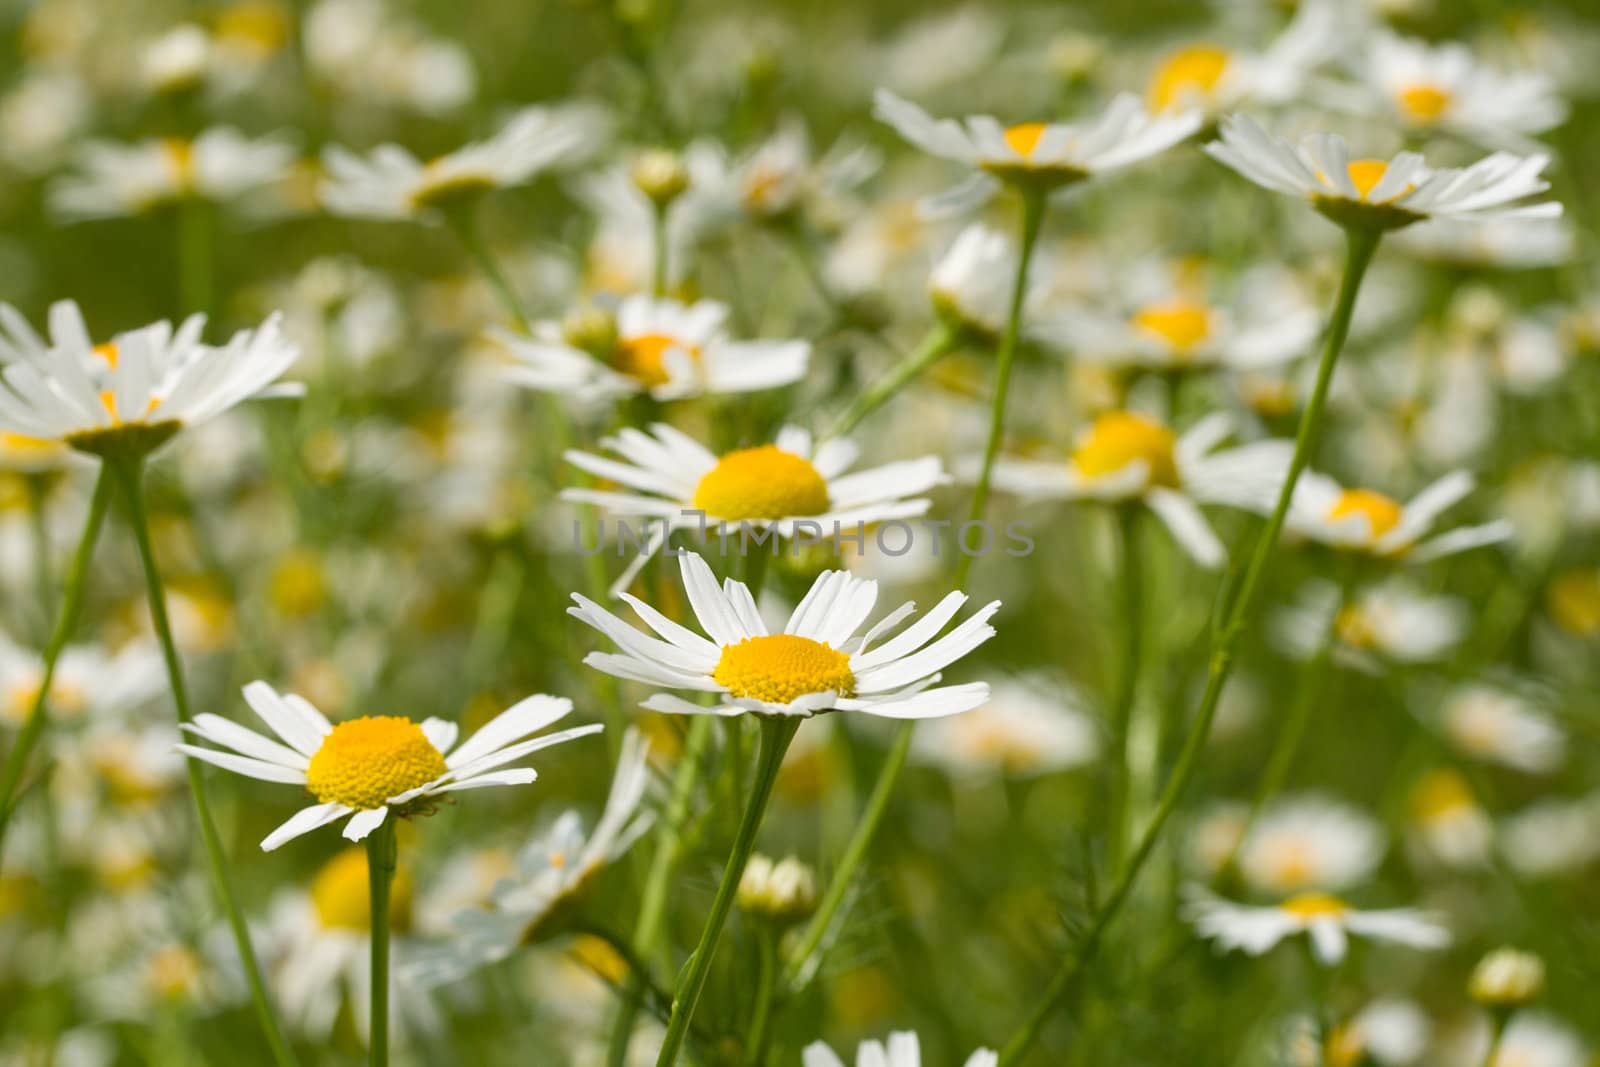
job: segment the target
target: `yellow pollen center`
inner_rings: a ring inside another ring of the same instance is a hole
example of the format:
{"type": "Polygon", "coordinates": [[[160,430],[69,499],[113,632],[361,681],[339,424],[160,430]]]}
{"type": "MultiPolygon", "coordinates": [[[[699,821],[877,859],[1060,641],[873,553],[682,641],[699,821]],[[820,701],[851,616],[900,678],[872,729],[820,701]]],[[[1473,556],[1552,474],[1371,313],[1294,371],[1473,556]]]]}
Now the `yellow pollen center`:
{"type": "Polygon", "coordinates": [[[1546,595],[1548,609],[1558,625],[1570,633],[1585,637],[1600,633],[1600,571],[1587,568],[1567,570],[1552,580],[1546,595]]]}
{"type": "Polygon", "coordinates": [[[1113,411],[1097,417],[1090,432],[1075,449],[1071,462],[1081,475],[1092,478],[1104,477],[1122,470],[1130,463],[1141,460],[1147,464],[1149,485],[1176,487],[1179,483],[1174,451],[1175,437],[1170,430],[1151,419],[1127,411],[1113,411]]]}
{"type": "Polygon", "coordinates": [[[92,353],[103,360],[109,368],[115,369],[118,363],[119,355],[119,347],[113,342],[106,342],[93,346],[92,353]]]}
{"type": "MultiPolygon", "coordinates": [[[[371,913],[367,859],[364,847],[343,849],[326,863],[313,878],[310,888],[310,897],[320,923],[324,928],[369,932],[371,913]]],[[[410,928],[412,889],[408,869],[400,867],[392,880],[389,915],[390,929],[402,931],[410,928]]]]}
{"type": "Polygon", "coordinates": [[[852,694],[854,681],[848,655],[822,642],[794,635],[779,634],[749,638],[734,645],[724,646],[712,677],[734,696],[781,704],[788,703],[805,694],[831,691],[846,696],[852,694]]]}
{"type": "Polygon", "coordinates": [[[1294,896],[1279,905],[1280,909],[1301,919],[1334,918],[1344,915],[1350,909],[1343,901],[1331,895],[1316,893],[1308,893],[1294,896]]]}
{"type": "Polygon", "coordinates": [[[186,995],[192,990],[202,975],[202,964],[193,952],[181,945],[168,945],[154,952],[149,959],[146,968],[146,978],[151,989],[162,998],[173,999],[186,995]]]}
{"type": "Polygon", "coordinates": [[[1278,888],[1288,890],[1306,886],[1312,880],[1314,872],[1313,851],[1306,839],[1294,838],[1278,842],[1268,859],[1269,876],[1278,888]]]}
{"type": "Polygon", "coordinates": [[[1209,97],[1219,84],[1230,62],[1230,57],[1227,51],[1213,45],[1199,44],[1181,48],[1170,54],[1155,73],[1147,90],[1149,105],[1154,111],[1165,111],[1184,104],[1197,97],[1203,100],[1209,97]]]}
{"type": "Polygon", "coordinates": [[[1425,823],[1474,809],[1475,803],[1470,789],[1459,773],[1451,770],[1437,770],[1429,773],[1422,778],[1414,789],[1411,799],[1411,810],[1416,819],[1425,823]]]}
{"type": "Polygon", "coordinates": [[[1336,522],[1354,515],[1366,516],[1373,540],[1384,537],[1398,525],[1403,513],[1401,506],[1389,497],[1375,491],[1363,489],[1354,489],[1343,491],[1327,512],[1327,521],[1336,522]]]}
{"type": "Polygon", "coordinates": [[[381,716],[355,719],[336,725],[310,760],[307,775],[307,788],[321,803],[336,802],[357,809],[375,809],[383,806],[392,797],[423,785],[446,773],[444,758],[423,733],[419,725],[403,717],[381,716]]]}
{"type": "Polygon", "coordinates": [[[1211,328],[1210,314],[1206,306],[1193,302],[1179,299],[1164,303],[1143,307],[1133,317],[1132,323],[1138,330],[1161,339],[1179,354],[1186,354],[1209,336],[1211,328]]]}
{"type": "Polygon", "coordinates": [[[1373,159],[1363,159],[1350,162],[1347,168],[1348,176],[1356,188],[1360,199],[1364,201],[1383,178],[1387,170],[1387,161],[1373,159]]]}
{"type": "Polygon", "coordinates": [[[712,517],[731,520],[775,519],[823,514],[828,508],[830,499],[826,481],[808,460],[771,444],[727,453],[699,482],[692,500],[694,507],[712,517]]]}
{"type": "Polygon", "coordinates": [[[685,352],[697,362],[701,355],[700,349],[665,334],[647,334],[636,337],[624,339],[617,344],[614,355],[616,369],[648,386],[666,385],[670,378],[665,365],[665,356],[670,349],[685,352]]]}
{"type": "Polygon", "coordinates": [[[1406,87],[1397,94],[1397,101],[1408,118],[1419,124],[1429,124],[1438,121],[1452,103],[1452,97],[1449,92],[1432,85],[1419,84],[1406,87]]]}
{"type": "Polygon", "coordinates": [[[190,142],[175,138],[164,138],[161,143],[164,154],[174,180],[179,186],[186,186],[192,181],[194,164],[193,147],[190,142]]]}
{"type": "Polygon", "coordinates": [[[1350,605],[1340,609],[1335,618],[1335,631],[1340,640],[1354,648],[1370,649],[1376,647],[1378,642],[1377,629],[1369,614],[1358,605],[1350,605]]]}
{"type": "Polygon", "coordinates": [[[1012,150],[1025,159],[1031,158],[1047,128],[1046,123],[1036,122],[1027,122],[1009,126],[1004,133],[1005,142],[1012,150]]]}

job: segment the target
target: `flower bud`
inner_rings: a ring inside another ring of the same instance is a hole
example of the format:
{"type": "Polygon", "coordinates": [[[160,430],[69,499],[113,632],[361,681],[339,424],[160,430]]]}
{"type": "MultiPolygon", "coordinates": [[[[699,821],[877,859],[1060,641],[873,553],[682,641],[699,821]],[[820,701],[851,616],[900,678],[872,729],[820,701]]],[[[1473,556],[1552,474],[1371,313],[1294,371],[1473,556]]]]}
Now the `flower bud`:
{"type": "Polygon", "coordinates": [[[658,207],[664,207],[683,193],[689,186],[689,174],[683,161],[677,153],[661,149],[645,151],[635,158],[630,169],[630,177],[635,186],[658,207]]]}
{"type": "Polygon", "coordinates": [[[561,328],[563,340],[568,344],[591,354],[600,359],[606,359],[615,348],[617,341],[617,326],[614,316],[603,308],[587,306],[572,311],[562,319],[561,328]]]}
{"type": "Polygon", "coordinates": [[[756,854],[751,857],[742,876],[737,893],[737,903],[743,911],[785,925],[799,922],[811,914],[816,904],[816,886],[814,873],[809,866],[792,856],[775,863],[764,855],[756,854]]]}
{"type": "Polygon", "coordinates": [[[1501,948],[1491,952],[1482,959],[1474,970],[1469,982],[1469,995],[1480,1004],[1487,1007],[1507,1009],[1525,1006],[1535,1000],[1542,994],[1545,983],[1545,969],[1543,961],[1536,955],[1511,948],[1501,948]]]}

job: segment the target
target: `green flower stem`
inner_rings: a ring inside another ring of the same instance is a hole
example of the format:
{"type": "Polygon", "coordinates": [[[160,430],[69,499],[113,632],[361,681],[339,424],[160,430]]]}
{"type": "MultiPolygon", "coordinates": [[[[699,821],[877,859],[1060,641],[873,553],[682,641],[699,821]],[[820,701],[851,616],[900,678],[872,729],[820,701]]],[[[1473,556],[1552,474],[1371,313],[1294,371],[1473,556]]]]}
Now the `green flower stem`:
{"type": "Polygon", "coordinates": [[[1308,462],[1319,431],[1331,378],[1347,336],[1359,287],[1382,234],[1375,230],[1347,229],[1347,258],[1338,296],[1319,362],[1315,385],[1299,424],[1293,455],[1275,507],[1253,548],[1252,557],[1215,640],[1205,691],[1184,743],[1155,810],[1133,854],[1118,876],[1113,889],[1095,914],[1077,951],[1066,958],[1037,1004],[1002,1048],[999,1061],[1001,1067],[1015,1064],[1036,1039],[1047,1018],[1087,973],[1106,931],[1126,903],[1146,862],[1152,855],[1163,830],[1195,773],[1219,702],[1232,669],[1234,654],[1251,612],[1259,586],[1285,521],[1298,479],[1308,462]]]}
{"type": "Polygon", "coordinates": [[[49,617],[54,600],[54,587],[51,566],[51,541],[47,513],[47,503],[53,475],[48,472],[28,472],[23,477],[33,554],[34,577],[42,628],[49,617]]]}
{"type": "Polygon", "coordinates": [[[210,312],[212,298],[212,210],[209,202],[199,196],[189,195],[178,204],[179,282],[180,313],[184,315],[210,312]]]}
{"type": "Polygon", "coordinates": [[[1109,832],[1108,865],[1112,871],[1120,868],[1128,843],[1131,808],[1129,736],[1141,668],[1143,619],[1142,561],[1139,557],[1139,521],[1141,504],[1120,505],[1116,510],[1119,552],[1119,596],[1123,643],[1117,683],[1111,707],[1111,741],[1113,758],[1107,800],[1107,816],[1109,832]]]}
{"type": "Polygon", "coordinates": [[[1495,1067],[1511,1015],[1510,1011],[1502,1009],[1493,1012],[1490,1037],[1482,1063],[1482,1067],[1495,1067]]]}
{"type": "Polygon", "coordinates": [[[753,1001],[750,1026],[743,1046],[746,1063],[753,1067],[761,1067],[766,1058],[771,1032],[769,1025],[777,970],[777,942],[780,932],[768,925],[764,925],[757,933],[758,963],[757,983],[753,1001]]]}
{"type": "Polygon", "coordinates": [[[668,287],[669,267],[668,204],[652,201],[652,294],[658,298],[665,296],[668,287]]]}
{"type": "Polygon", "coordinates": [[[712,960],[744,870],[751,854],[784,757],[801,720],[791,716],[762,716],[761,721],[761,744],[755,780],[712,906],[697,946],[686,964],[675,992],[668,1028],[657,1061],[657,1067],[672,1067],[676,1062],[710,971],[712,960]]]}
{"type": "Polygon", "coordinates": [[[941,319],[914,349],[869,388],[860,394],[852,405],[835,423],[829,433],[829,437],[840,437],[848,434],[862,421],[930,367],[958,346],[959,332],[941,319]]]}
{"type": "Polygon", "coordinates": [[[47,701],[58,659],[74,629],[81,611],[89,565],[105,518],[113,484],[103,466],[97,479],[79,542],[66,575],[60,608],[43,656],[42,675],[27,718],[7,755],[0,777],[0,846],[15,802],[15,795],[30,756],[42,736],[47,720],[47,701]]]}
{"type": "MultiPolygon", "coordinates": [[[[223,904],[260,1023],[274,1059],[280,1067],[297,1067],[297,1061],[277,1021],[234,889],[220,838],[212,817],[199,761],[186,757],[185,765],[214,889],[223,904]]],[[[107,457],[106,466],[122,488],[129,521],[143,569],[152,624],[161,645],[175,706],[181,724],[192,719],[181,663],[168,616],[163,584],[151,541],[143,498],[143,455],[107,457]]]]}
{"type": "Polygon", "coordinates": [[[532,334],[531,325],[522,309],[520,302],[493,255],[479,233],[476,223],[475,204],[469,203],[461,206],[444,209],[443,214],[448,226],[455,234],[471,260],[494,291],[503,309],[523,335],[532,334]]]}
{"type": "Polygon", "coordinates": [[[387,1067],[389,1031],[389,953],[390,931],[389,917],[392,883],[397,867],[396,819],[390,816],[366,838],[370,912],[370,988],[369,1067],[387,1067]]]}

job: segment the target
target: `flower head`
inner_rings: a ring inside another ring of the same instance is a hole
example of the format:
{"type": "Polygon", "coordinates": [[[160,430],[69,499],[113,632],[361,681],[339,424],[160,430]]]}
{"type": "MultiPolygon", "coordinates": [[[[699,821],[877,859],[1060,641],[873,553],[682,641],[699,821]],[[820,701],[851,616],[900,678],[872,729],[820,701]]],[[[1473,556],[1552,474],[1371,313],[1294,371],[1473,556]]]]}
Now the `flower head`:
{"type": "Polygon", "coordinates": [[[1459,528],[1425,541],[1424,537],[1442,513],[1464,498],[1474,487],[1474,478],[1465,472],[1455,472],[1442,477],[1404,504],[1374,489],[1344,488],[1328,477],[1307,470],[1297,484],[1287,524],[1291,530],[1313,540],[1346,551],[1364,553],[1378,558],[1421,563],[1509,539],[1512,532],[1511,523],[1501,520],[1477,526],[1459,528]]]}
{"type": "Polygon", "coordinates": [[[1450,942],[1449,932],[1428,914],[1414,909],[1359,910],[1337,897],[1320,893],[1297,894],[1275,905],[1255,906],[1230,902],[1195,886],[1188,890],[1185,914],[1201,936],[1215,942],[1223,951],[1240,949],[1252,956],[1262,955],[1286,939],[1302,933],[1309,937],[1313,953],[1323,963],[1331,966],[1343,961],[1351,935],[1423,949],[1440,949],[1450,942]]]}
{"type": "Polygon", "coordinates": [[[128,146],[100,141],[86,145],[79,153],[76,173],[61,177],[51,190],[51,205],[62,214],[74,218],[102,218],[138,215],[191,196],[213,201],[231,201],[268,188],[286,179],[297,154],[294,145],[280,138],[249,139],[230,126],[205,130],[192,141],[173,138],[149,140],[128,146]]]}
{"type": "Polygon", "coordinates": [[[1492,145],[1515,144],[1560,124],[1566,116],[1566,107],[1548,78],[1537,72],[1505,73],[1478,61],[1465,46],[1454,42],[1434,44],[1384,33],[1371,42],[1365,79],[1371,104],[1416,131],[1450,130],[1492,145]]]}
{"type": "MultiPolygon", "coordinates": [[[[920,1044],[916,1033],[908,1031],[892,1032],[886,1041],[863,1041],[857,1049],[856,1067],[921,1067],[920,1044]]],[[[845,1063],[826,1043],[819,1041],[806,1046],[802,1052],[802,1067],[845,1067],[845,1063]]],[[[963,1067],[995,1067],[999,1056],[991,1050],[980,1049],[970,1054],[963,1067]]]]}

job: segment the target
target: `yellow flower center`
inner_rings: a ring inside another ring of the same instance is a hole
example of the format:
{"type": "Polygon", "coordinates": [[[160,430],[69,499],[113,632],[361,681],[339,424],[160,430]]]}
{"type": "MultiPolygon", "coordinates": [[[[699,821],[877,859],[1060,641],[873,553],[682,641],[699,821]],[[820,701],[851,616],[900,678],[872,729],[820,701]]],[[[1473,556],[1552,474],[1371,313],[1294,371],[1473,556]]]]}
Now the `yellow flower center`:
{"type": "Polygon", "coordinates": [[[202,964],[193,952],[184,946],[175,944],[163,947],[152,954],[147,964],[145,976],[150,988],[163,999],[175,999],[185,996],[193,990],[202,973],[202,964]]]}
{"type": "Polygon", "coordinates": [[[1184,104],[1195,98],[1207,100],[1219,84],[1230,62],[1230,53],[1214,45],[1198,44],[1180,48],[1169,55],[1157,70],[1147,90],[1147,96],[1151,110],[1166,111],[1184,104]]]}
{"type": "Polygon", "coordinates": [[[853,690],[854,680],[847,655],[822,642],[789,634],[748,638],[734,645],[724,646],[712,677],[734,696],[774,703],[788,703],[805,694],[833,691],[847,697],[853,690]]]}
{"type": "Polygon", "coordinates": [[[667,352],[674,349],[685,352],[694,360],[699,361],[701,350],[666,334],[647,334],[619,341],[614,352],[614,364],[616,369],[648,386],[665,385],[670,380],[664,360],[667,352]]]}
{"type": "Polygon", "coordinates": [[[957,746],[973,757],[990,760],[1010,771],[1023,772],[1036,767],[1041,761],[1042,753],[1036,745],[1005,726],[980,714],[957,716],[954,721],[957,746]]]}
{"type": "Polygon", "coordinates": [[[1275,888],[1282,890],[1291,890],[1306,886],[1313,880],[1314,868],[1314,852],[1309,842],[1301,837],[1281,839],[1273,843],[1266,858],[1266,877],[1275,888]]]}
{"type": "Polygon", "coordinates": [[[1005,142],[1012,150],[1025,159],[1031,158],[1047,128],[1047,124],[1040,122],[1026,122],[1009,126],[1004,133],[1005,142]]]}
{"type": "MultiPolygon", "coordinates": [[[[181,187],[187,187],[193,180],[194,160],[193,147],[190,142],[176,138],[164,138],[161,142],[164,157],[175,184],[181,187]]],[[[114,353],[114,346],[99,346],[111,347],[114,353]]]]}
{"type": "Polygon", "coordinates": [[[1419,124],[1429,124],[1438,121],[1454,100],[1449,92],[1435,86],[1424,84],[1407,86],[1397,94],[1396,99],[1401,109],[1410,120],[1419,124]]]}
{"type": "Polygon", "coordinates": [[[283,615],[293,618],[305,618],[315,613],[324,603],[326,596],[326,586],[320,561],[315,553],[303,550],[290,553],[282,559],[272,573],[269,585],[269,596],[274,607],[283,615]]]}
{"type": "Polygon", "coordinates": [[[1362,159],[1349,162],[1347,168],[1348,176],[1356,188],[1360,199],[1366,201],[1369,195],[1384,177],[1388,165],[1386,161],[1374,159],[1362,159]]]}
{"type": "Polygon", "coordinates": [[[1600,632],[1600,571],[1588,568],[1569,570],[1559,575],[1551,582],[1546,595],[1548,609],[1558,625],[1572,634],[1588,637],[1600,632]]]}
{"type": "Polygon", "coordinates": [[[1350,605],[1340,609],[1335,618],[1335,631],[1340,640],[1354,648],[1370,649],[1377,647],[1378,637],[1376,626],[1368,612],[1358,605],[1350,605]]]}
{"type": "Polygon", "coordinates": [[[1209,336],[1211,329],[1211,315],[1204,305],[1181,299],[1147,306],[1135,313],[1132,321],[1135,328],[1162,340],[1180,355],[1186,354],[1209,336]]]}
{"type": "Polygon", "coordinates": [[[404,717],[378,716],[350,720],[336,725],[311,758],[307,772],[307,788],[321,803],[335,802],[357,809],[381,808],[389,798],[421,786],[446,773],[445,759],[424,734],[419,725],[404,717]]]}
{"type": "MultiPolygon", "coordinates": [[[[310,889],[310,896],[319,921],[324,928],[369,932],[371,912],[367,859],[364,846],[344,849],[327,862],[314,876],[310,889]]],[[[389,921],[391,930],[404,931],[410,928],[412,890],[409,872],[403,867],[397,870],[391,884],[389,921]]]]}
{"type": "Polygon", "coordinates": [[[715,518],[733,520],[775,519],[787,517],[817,515],[827,511],[830,501],[827,482],[808,460],[771,444],[731,452],[723,456],[714,468],[702,477],[693,496],[693,507],[715,518]]]}
{"type": "Polygon", "coordinates": [[[1403,514],[1401,506],[1386,495],[1368,489],[1353,489],[1342,492],[1327,512],[1327,521],[1336,522],[1354,515],[1361,515],[1367,518],[1373,541],[1382,538],[1397,526],[1403,514]]]}
{"type": "MultiPolygon", "coordinates": [[[[40,693],[40,678],[17,680],[8,689],[5,700],[0,705],[0,716],[19,724],[27,719],[40,693]]],[[[82,687],[57,677],[52,682],[47,699],[49,710],[58,716],[77,718],[87,707],[87,696],[82,687]]]]}
{"type": "Polygon", "coordinates": [[[1344,915],[1350,909],[1343,901],[1331,895],[1318,893],[1307,893],[1294,896],[1279,905],[1280,909],[1301,919],[1334,918],[1344,915]]]}
{"type": "Polygon", "coordinates": [[[1460,774],[1452,770],[1443,769],[1430,772],[1419,781],[1411,796],[1411,808],[1413,815],[1418,821],[1426,823],[1474,808],[1475,802],[1468,786],[1460,774]]]}
{"type": "Polygon", "coordinates": [[[1088,434],[1075,449],[1071,462],[1081,475],[1091,478],[1103,477],[1120,471],[1133,462],[1141,460],[1147,464],[1149,485],[1176,487],[1179,483],[1174,450],[1175,436],[1170,430],[1151,419],[1131,412],[1115,411],[1099,416],[1088,434]]]}

